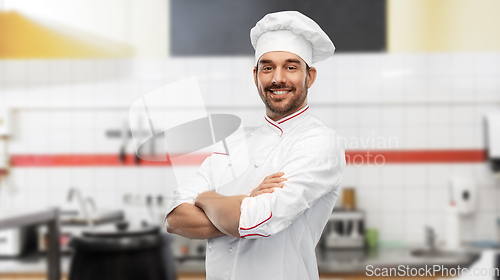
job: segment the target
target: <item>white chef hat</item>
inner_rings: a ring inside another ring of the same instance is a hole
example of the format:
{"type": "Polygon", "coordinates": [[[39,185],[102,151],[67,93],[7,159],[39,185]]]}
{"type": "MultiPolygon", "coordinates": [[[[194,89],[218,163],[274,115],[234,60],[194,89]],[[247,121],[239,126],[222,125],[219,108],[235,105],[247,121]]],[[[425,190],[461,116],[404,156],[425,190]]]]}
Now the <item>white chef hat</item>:
{"type": "Polygon", "coordinates": [[[283,11],[281,12],[271,13],[266,15],[251,29],[250,36],[252,44],[255,50],[255,61],[257,62],[263,54],[273,51],[285,51],[293,53],[302,58],[309,66],[316,62],[324,60],[329,57],[334,53],[335,47],[326,33],[322,30],[318,24],[306,16],[296,11],[283,11]]]}

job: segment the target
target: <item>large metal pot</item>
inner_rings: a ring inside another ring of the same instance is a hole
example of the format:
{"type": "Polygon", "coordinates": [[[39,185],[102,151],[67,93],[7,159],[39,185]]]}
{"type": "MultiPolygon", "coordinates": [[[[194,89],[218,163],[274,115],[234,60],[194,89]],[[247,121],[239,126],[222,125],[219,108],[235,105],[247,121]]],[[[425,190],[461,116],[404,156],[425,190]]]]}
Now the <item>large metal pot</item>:
{"type": "Polygon", "coordinates": [[[166,234],[162,234],[159,227],[146,226],[129,229],[121,229],[107,227],[100,228],[84,233],[82,237],[75,237],[70,241],[70,245],[73,249],[74,253],[70,269],[69,280],[171,280],[176,279],[173,256],[170,251],[170,237],[166,234]]]}

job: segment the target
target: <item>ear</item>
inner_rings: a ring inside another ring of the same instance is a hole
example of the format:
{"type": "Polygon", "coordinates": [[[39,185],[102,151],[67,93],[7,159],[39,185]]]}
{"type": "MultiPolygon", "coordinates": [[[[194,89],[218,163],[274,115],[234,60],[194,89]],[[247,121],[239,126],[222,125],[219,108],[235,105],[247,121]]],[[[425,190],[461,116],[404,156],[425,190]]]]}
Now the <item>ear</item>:
{"type": "Polygon", "coordinates": [[[316,68],[312,67],[310,67],[308,77],[308,83],[307,88],[309,88],[313,85],[317,75],[317,71],[316,68]]]}
{"type": "Polygon", "coordinates": [[[257,78],[257,68],[255,67],[254,66],[253,73],[255,86],[258,87],[257,78]]]}

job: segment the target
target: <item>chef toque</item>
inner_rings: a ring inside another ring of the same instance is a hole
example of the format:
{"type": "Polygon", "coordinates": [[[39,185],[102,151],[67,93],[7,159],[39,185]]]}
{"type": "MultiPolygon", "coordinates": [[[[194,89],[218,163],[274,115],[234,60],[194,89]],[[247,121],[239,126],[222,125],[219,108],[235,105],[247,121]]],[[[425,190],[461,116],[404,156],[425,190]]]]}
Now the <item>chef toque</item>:
{"type": "Polygon", "coordinates": [[[335,47],[326,33],[322,30],[318,24],[306,16],[296,11],[283,11],[265,15],[251,30],[250,35],[252,45],[255,50],[255,60],[256,64],[262,55],[268,52],[275,51],[285,51],[293,53],[302,58],[309,66],[313,63],[327,59],[334,53],[335,47]]]}

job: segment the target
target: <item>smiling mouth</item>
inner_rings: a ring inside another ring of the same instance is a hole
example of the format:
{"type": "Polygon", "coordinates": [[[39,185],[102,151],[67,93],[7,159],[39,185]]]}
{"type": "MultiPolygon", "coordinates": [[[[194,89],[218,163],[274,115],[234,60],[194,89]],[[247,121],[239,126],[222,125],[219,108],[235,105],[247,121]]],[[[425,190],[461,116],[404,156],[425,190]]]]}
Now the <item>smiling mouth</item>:
{"type": "Polygon", "coordinates": [[[271,94],[271,98],[276,99],[283,98],[291,92],[293,90],[281,89],[270,89],[269,91],[271,94]]]}

